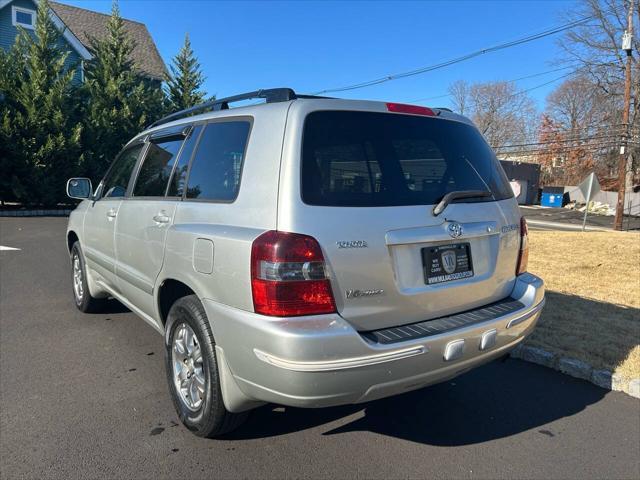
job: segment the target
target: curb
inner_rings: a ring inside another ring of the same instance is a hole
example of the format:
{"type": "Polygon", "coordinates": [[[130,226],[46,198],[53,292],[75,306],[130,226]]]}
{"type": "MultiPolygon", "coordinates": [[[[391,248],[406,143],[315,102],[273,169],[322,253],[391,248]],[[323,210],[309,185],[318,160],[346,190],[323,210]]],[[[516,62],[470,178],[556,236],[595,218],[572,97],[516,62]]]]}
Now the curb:
{"type": "Polygon", "coordinates": [[[34,210],[0,210],[0,217],[34,217],[45,216],[64,217],[69,215],[73,209],[38,209],[34,210]]]}
{"type": "Polygon", "coordinates": [[[586,362],[574,358],[561,356],[540,348],[520,344],[510,354],[512,357],[554,369],[573,377],[589,381],[594,384],[602,388],[614,391],[621,391],[633,397],[640,399],[640,378],[633,379],[629,381],[625,381],[622,377],[607,370],[600,370],[594,368],[586,362]]]}

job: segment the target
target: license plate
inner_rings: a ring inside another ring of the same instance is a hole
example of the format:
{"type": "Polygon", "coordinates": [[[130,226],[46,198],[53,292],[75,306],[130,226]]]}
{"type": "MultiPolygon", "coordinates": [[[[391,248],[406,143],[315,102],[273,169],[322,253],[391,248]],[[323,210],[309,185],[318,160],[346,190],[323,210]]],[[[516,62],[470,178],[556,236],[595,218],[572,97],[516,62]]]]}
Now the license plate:
{"type": "Polygon", "coordinates": [[[472,261],[470,247],[469,243],[460,243],[431,247],[422,248],[422,255],[425,283],[430,285],[440,283],[472,277],[473,273],[472,261]]]}

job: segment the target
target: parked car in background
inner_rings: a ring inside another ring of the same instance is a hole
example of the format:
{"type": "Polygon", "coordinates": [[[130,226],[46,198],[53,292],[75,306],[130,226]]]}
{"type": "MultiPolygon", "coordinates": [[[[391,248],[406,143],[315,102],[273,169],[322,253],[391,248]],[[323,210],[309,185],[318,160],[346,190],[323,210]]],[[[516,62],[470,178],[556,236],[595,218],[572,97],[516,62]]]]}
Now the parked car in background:
{"type": "Polygon", "coordinates": [[[198,436],[217,436],[235,429],[252,409],[267,402],[299,407],[321,407],[364,402],[417,389],[443,381],[507,353],[532,331],[545,301],[543,280],[527,272],[527,229],[505,174],[482,136],[469,120],[450,111],[393,103],[319,98],[297,95],[290,89],[270,89],[219,100],[166,117],[132,139],[117,157],[94,192],[87,179],[70,179],[68,195],[84,199],[70,216],[66,239],[72,259],[74,303],[84,312],[96,311],[108,296],[116,298],[165,336],[167,383],[181,421],[198,436]],[[252,98],[266,98],[266,104],[229,108],[231,103],[252,98]]]}

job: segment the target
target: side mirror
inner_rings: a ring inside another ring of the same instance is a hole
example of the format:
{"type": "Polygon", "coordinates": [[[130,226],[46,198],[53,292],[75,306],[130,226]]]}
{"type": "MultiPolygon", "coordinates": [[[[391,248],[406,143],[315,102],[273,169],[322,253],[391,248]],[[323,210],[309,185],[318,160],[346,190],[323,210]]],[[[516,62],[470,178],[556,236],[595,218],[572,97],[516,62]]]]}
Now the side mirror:
{"type": "Polygon", "coordinates": [[[90,179],[86,178],[72,178],[67,181],[66,190],[67,195],[71,198],[78,199],[86,199],[90,197],[92,193],[92,185],[90,179]]]}

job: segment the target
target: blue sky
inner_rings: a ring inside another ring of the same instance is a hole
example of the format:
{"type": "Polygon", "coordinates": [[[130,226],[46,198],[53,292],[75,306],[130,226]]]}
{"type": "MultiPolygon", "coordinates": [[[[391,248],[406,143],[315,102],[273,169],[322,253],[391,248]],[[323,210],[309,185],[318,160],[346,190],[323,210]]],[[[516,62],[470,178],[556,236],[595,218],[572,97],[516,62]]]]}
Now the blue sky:
{"type": "MultiPolygon", "coordinates": [[[[328,88],[352,84],[432,64],[566,23],[562,14],[576,5],[571,0],[519,1],[324,2],[305,1],[291,2],[247,2],[120,0],[120,7],[123,17],[146,23],[166,63],[178,52],[187,31],[207,79],[205,86],[208,93],[225,96],[261,88],[289,86],[300,92],[312,93],[328,88]]],[[[417,100],[446,94],[448,85],[459,78],[472,82],[515,79],[559,68],[553,62],[560,57],[560,34],[494,53],[490,53],[441,70],[336,95],[347,98],[375,99],[448,106],[448,98],[417,100]]],[[[111,7],[110,0],[60,0],[81,7],[108,13],[111,7]]],[[[559,77],[566,72],[559,71],[519,81],[519,88],[528,89],[559,77]]],[[[548,94],[560,81],[529,92],[541,109],[548,94]]]]}

